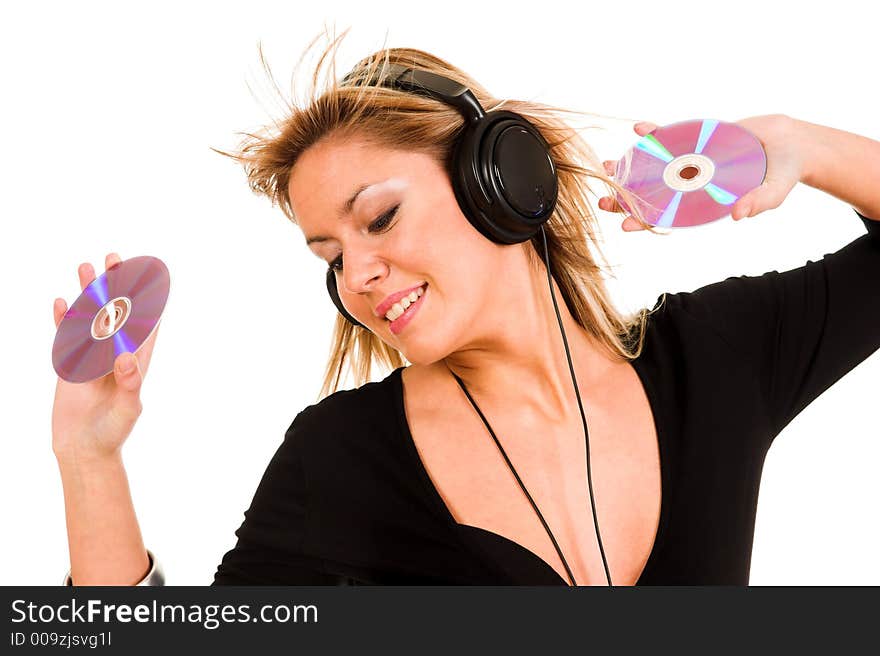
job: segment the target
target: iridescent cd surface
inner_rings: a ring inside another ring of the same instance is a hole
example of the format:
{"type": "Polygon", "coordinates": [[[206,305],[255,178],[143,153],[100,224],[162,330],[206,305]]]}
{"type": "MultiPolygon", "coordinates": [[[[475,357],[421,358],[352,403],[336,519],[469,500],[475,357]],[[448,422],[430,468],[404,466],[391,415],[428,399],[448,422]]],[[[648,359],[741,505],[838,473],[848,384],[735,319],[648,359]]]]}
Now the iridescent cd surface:
{"type": "MultiPolygon", "coordinates": [[[[648,224],[663,228],[691,227],[711,222],[729,215],[733,204],[742,196],[762,183],[766,172],[766,156],[760,141],[750,132],[737,124],[711,119],[697,119],[663,126],[644,136],[618,161],[614,180],[643,200],[639,206],[648,224]]],[[[631,207],[616,193],[615,198],[627,213],[632,214],[631,207]]]]}
{"type": "Polygon", "coordinates": [[[52,352],[53,366],[59,377],[70,382],[80,383],[102,377],[112,371],[116,356],[124,352],[135,352],[150,336],[158,324],[169,294],[170,278],[166,265],[156,257],[140,256],[123,261],[110,268],[88,285],[67,311],[57,330],[52,352]]]}

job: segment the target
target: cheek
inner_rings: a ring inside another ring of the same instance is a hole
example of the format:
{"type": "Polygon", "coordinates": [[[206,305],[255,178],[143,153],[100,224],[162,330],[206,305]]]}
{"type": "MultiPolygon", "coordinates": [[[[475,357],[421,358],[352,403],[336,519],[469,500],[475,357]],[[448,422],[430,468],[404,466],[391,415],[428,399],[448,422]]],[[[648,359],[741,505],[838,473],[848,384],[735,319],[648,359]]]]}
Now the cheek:
{"type": "Polygon", "coordinates": [[[474,308],[485,302],[487,295],[492,293],[492,289],[503,282],[496,264],[497,256],[496,247],[468,224],[466,231],[448,231],[446,235],[441,231],[435,231],[436,240],[425,244],[421,270],[429,282],[435,286],[434,292],[444,307],[443,311],[460,315],[471,314],[474,308]]]}
{"type": "Polygon", "coordinates": [[[368,326],[373,325],[379,325],[381,320],[377,318],[373,315],[372,308],[366,298],[356,294],[346,294],[341,297],[345,306],[348,308],[350,313],[360,320],[363,324],[368,326]]]}

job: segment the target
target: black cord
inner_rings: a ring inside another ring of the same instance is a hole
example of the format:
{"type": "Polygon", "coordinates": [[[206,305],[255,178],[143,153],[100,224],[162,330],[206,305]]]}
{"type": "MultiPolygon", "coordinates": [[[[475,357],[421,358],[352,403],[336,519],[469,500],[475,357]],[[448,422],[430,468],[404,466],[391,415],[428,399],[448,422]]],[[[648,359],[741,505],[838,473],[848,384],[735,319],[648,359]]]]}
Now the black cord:
{"type": "Polygon", "coordinates": [[[553,288],[549,260],[549,253],[546,235],[542,223],[541,230],[544,247],[544,252],[548,281],[550,288],[551,296],[562,336],[572,380],[576,394],[584,429],[586,450],[587,478],[593,519],[608,586],[613,587],[609,570],[600,534],[593,492],[591,472],[590,449],[587,424],[575,374],[563,325],[558,308],[553,288]]]}

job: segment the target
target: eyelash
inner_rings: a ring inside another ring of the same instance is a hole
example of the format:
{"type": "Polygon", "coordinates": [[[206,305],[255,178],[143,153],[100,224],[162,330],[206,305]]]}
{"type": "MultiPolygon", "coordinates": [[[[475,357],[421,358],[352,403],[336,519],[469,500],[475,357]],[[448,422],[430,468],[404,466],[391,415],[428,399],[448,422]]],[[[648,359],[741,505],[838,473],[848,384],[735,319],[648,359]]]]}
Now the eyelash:
{"type": "MultiPolygon", "coordinates": [[[[399,209],[400,205],[398,204],[375,220],[369,227],[370,232],[377,232],[387,228],[399,209]]],[[[341,255],[329,263],[329,268],[337,272],[342,270],[342,257],[341,255]]]]}

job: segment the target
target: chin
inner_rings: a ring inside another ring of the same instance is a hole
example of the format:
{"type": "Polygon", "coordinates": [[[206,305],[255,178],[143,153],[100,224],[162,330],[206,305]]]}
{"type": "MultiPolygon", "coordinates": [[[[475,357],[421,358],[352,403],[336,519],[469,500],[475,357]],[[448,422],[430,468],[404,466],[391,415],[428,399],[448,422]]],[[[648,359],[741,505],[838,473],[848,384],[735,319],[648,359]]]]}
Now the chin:
{"type": "Polygon", "coordinates": [[[426,367],[432,365],[448,356],[451,351],[435,342],[427,346],[415,344],[407,344],[405,349],[400,349],[400,353],[413,365],[425,366],[426,367]]]}
{"type": "Polygon", "coordinates": [[[425,355],[422,351],[418,350],[409,349],[400,351],[401,355],[412,365],[421,366],[425,366],[432,364],[433,360],[425,355]]]}
{"type": "Polygon", "coordinates": [[[421,317],[415,317],[417,322],[407,327],[403,333],[397,337],[396,343],[386,343],[400,352],[406,360],[415,365],[428,366],[442,360],[455,350],[459,337],[453,328],[458,325],[455,317],[448,317],[448,321],[439,323],[431,321],[428,315],[421,317]]]}

